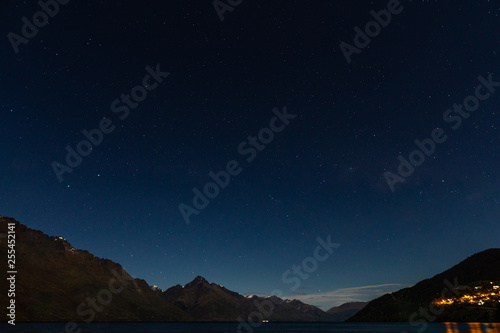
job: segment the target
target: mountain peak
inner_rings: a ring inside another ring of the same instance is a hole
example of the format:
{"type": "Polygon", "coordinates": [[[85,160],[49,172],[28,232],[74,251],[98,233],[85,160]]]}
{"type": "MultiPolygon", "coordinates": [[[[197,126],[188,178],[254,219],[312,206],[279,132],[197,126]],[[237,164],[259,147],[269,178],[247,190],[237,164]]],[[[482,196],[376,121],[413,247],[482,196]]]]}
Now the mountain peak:
{"type": "Polygon", "coordinates": [[[190,287],[201,284],[209,284],[207,280],[201,276],[198,276],[191,281],[191,282],[186,285],[186,287],[190,287]]]}
{"type": "Polygon", "coordinates": [[[201,282],[205,282],[209,283],[208,282],[205,278],[201,276],[197,276],[193,281],[201,282]]]}
{"type": "Polygon", "coordinates": [[[163,290],[157,286],[155,285],[154,285],[150,288],[156,293],[161,293],[165,290],[163,290]]]}

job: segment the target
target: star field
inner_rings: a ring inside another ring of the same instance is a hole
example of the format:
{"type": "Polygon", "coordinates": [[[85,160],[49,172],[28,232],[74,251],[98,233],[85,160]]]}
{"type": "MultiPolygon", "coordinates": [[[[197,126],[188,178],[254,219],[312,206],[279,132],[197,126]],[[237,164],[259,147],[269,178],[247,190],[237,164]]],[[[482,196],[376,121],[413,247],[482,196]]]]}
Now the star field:
{"type": "MultiPolygon", "coordinates": [[[[384,285],[384,291],[393,291],[439,273],[476,252],[498,246],[500,205],[499,148],[500,87],[454,131],[442,117],[445,111],[474,93],[480,76],[500,82],[499,2],[486,0],[459,4],[449,1],[400,1],[401,13],[391,15],[391,21],[347,62],[341,44],[355,45],[356,26],[363,30],[374,14],[388,8],[390,1],[368,2],[244,1],[220,17],[211,2],[157,1],[145,3],[116,0],[60,3],[58,12],[16,51],[7,35],[12,32],[22,37],[23,16],[31,20],[40,7],[36,2],[7,1],[0,6],[2,39],[0,73],[0,190],[0,215],[14,217],[29,227],[66,238],[74,246],[119,263],[131,274],[163,289],[190,281],[198,275],[242,294],[268,294],[278,288],[291,298],[350,288],[384,285]],[[430,137],[435,128],[442,128],[449,137],[392,192],[383,174],[387,171],[397,174],[400,155],[407,159],[416,146],[414,141],[430,137]],[[340,246],[293,290],[283,279],[283,273],[312,255],[319,237],[328,237],[340,246]],[[196,208],[192,198],[210,182],[217,183],[209,174],[224,171],[231,175],[228,184],[203,208],[196,208]],[[81,141],[89,141],[88,154],[72,167],[67,164],[68,146],[77,153],[81,141]],[[178,206],[183,203],[199,213],[191,215],[187,224],[178,206]],[[285,109],[296,117],[285,122],[273,111],[285,109]],[[58,177],[53,164],[73,170],[58,177]],[[95,145],[82,131],[94,134],[95,145]]],[[[375,294],[353,295],[351,300],[370,300],[375,294]]],[[[334,302],[319,305],[328,309],[334,302]]]]}

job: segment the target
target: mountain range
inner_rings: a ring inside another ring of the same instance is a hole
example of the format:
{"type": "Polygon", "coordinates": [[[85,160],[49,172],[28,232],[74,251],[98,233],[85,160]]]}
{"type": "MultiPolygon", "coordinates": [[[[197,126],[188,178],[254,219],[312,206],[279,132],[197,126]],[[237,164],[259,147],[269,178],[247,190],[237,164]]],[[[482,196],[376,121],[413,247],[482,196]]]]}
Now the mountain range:
{"type": "MultiPolygon", "coordinates": [[[[151,287],[144,280],[131,277],[118,263],[97,257],[87,251],[75,249],[67,240],[60,236],[49,236],[40,231],[31,229],[12,218],[0,217],[0,234],[7,234],[7,223],[14,223],[16,235],[16,268],[18,273],[16,279],[17,322],[61,322],[66,321],[83,322],[132,321],[142,322],[185,321],[242,321],[247,322],[250,315],[254,315],[253,321],[259,320],[282,321],[336,321],[345,319],[345,314],[326,312],[314,306],[295,300],[284,300],[275,296],[270,297],[244,296],[214,283],[210,283],[200,275],[184,286],[176,285],[164,291],[155,286],[151,287]]],[[[7,253],[7,243],[0,238],[0,253],[7,253]]],[[[8,304],[7,293],[0,293],[0,304],[8,304]]],[[[5,278],[2,282],[2,290],[8,290],[5,278]]],[[[354,311],[355,306],[349,310],[354,311]]]]}
{"type": "Polygon", "coordinates": [[[255,295],[247,296],[246,297],[214,283],[210,283],[200,276],[198,276],[191,282],[185,286],[177,285],[170,288],[164,291],[157,291],[157,294],[170,303],[189,313],[198,320],[203,321],[216,321],[241,320],[246,321],[246,318],[252,313],[258,313],[262,314],[263,319],[274,321],[316,321],[320,320],[331,321],[334,319],[329,314],[314,306],[303,303],[297,300],[284,300],[275,296],[267,297],[260,297],[255,295]]]}
{"type": "MultiPolygon", "coordinates": [[[[67,240],[60,236],[49,236],[40,231],[31,229],[13,219],[0,216],[0,253],[7,253],[8,247],[5,237],[8,223],[14,223],[16,239],[16,267],[17,272],[15,284],[17,322],[145,322],[238,321],[242,322],[267,320],[272,321],[305,322],[329,321],[374,322],[396,321],[422,325],[429,321],[500,321],[500,249],[491,249],[475,254],[444,272],[418,283],[412,287],[384,295],[370,302],[350,302],[325,311],[297,300],[288,300],[277,297],[245,296],[208,281],[200,276],[183,286],[179,285],[163,290],[141,279],[131,277],[119,264],[107,259],[99,258],[87,251],[75,249],[67,240]]],[[[6,291],[0,294],[0,306],[7,306],[9,301],[6,291]]],[[[0,284],[3,291],[9,289],[8,281],[4,278],[0,284]]]]}

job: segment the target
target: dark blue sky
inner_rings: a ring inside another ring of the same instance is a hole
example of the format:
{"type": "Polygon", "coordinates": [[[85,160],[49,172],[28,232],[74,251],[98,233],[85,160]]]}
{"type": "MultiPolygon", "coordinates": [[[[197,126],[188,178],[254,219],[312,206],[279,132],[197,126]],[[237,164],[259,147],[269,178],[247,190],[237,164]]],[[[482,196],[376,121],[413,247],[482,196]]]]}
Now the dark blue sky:
{"type": "Polygon", "coordinates": [[[375,18],[370,12],[388,9],[387,1],[245,1],[219,17],[211,1],[69,1],[34,35],[18,45],[17,54],[9,39],[15,34],[22,36],[23,16],[33,23],[33,15],[42,9],[35,1],[10,1],[0,4],[1,57],[0,72],[0,215],[13,217],[32,228],[67,238],[73,245],[122,264],[130,274],[163,288],[186,283],[199,275],[243,294],[268,294],[274,289],[325,307],[348,300],[369,300],[383,291],[393,291],[443,271],[472,254],[498,245],[500,207],[499,146],[500,88],[491,83],[478,88],[483,99],[469,117],[460,116],[461,121],[442,118],[447,110],[476,94],[480,79],[500,82],[499,1],[401,1],[390,22],[347,62],[340,46],[342,42],[355,46],[355,27],[362,29],[375,18]],[[242,171],[186,224],[179,210],[180,203],[193,207],[193,187],[200,190],[212,180],[208,173],[221,171],[234,159],[242,171]],[[435,128],[441,128],[448,139],[436,144],[432,154],[414,153],[426,159],[392,192],[383,173],[398,173],[399,155],[406,159],[417,147],[413,141],[428,139],[435,128]],[[338,247],[293,290],[281,275],[314,254],[318,236],[325,240],[329,234],[338,247]],[[109,131],[102,139],[88,154],[59,181],[52,164],[66,165],[67,146],[75,151],[87,132],[101,126],[109,131]],[[283,107],[295,117],[280,131],[263,130],[283,107]],[[252,136],[269,143],[252,147],[252,136]],[[154,71],[167,72],[148,79],[143,78],[154,71]],[[142,101],[126,100],[131,94],[142,101]]]}

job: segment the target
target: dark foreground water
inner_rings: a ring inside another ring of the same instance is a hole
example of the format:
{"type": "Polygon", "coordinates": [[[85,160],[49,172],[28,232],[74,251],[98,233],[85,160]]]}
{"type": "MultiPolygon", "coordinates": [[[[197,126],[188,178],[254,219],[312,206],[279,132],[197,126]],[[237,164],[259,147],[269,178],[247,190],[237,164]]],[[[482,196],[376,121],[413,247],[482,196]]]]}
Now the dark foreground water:
{"type": "MultiPolygon", "coordinates": [[[[80,328],[82,333],[175,333],[212,333],[239,332],[244,333],[248,332],[263,333],[324,333],[328,332],[339,333],[500,333],[500,323],[418,323],[419,327],[403,323],[320,323],[265,323],[254,326],[240,326],[240,331],[237,323],[219,323],[215,324],[209,323],[200,323],[130,324],[126,323],[114,324],[93,324],[87,325],[81,325],[72,332],[77,333],[80,328]]],[[[0,332],[29,332],[46,333],[65,332],[65,324],[18,324],[14,326],[6,324],[0,324],[0,332]]]]}

